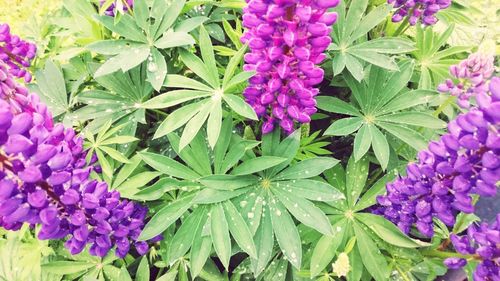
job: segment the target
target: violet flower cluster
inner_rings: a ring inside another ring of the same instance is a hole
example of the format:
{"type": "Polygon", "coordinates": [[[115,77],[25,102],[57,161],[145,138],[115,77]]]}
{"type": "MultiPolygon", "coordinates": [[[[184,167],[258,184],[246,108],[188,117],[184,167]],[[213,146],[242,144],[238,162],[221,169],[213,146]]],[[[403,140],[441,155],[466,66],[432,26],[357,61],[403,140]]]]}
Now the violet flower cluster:
{"type": "Polygon", "coordinates": [[[466,213],[474,213],[472,194],[477,194],[483,196],[494,196],[497,191],[496,185],[500,178],[500,77],[494,77],[489,85],[490,92],[481,93],[476,95],[478,106],[465,113],[461,114],[454,120],[449,123],[448,132],[437,141],[432,141],[427,149],[418,153],[418,162],[409,164],[407,168],[407,176],[397,178],[394,182],[387,184],[387,195],[377,197],[380,207],[376,209],[375,213],[381,214],[399,226],[402,231],[408,233],[414,223],[421,233],[429,237],[433,236],[433,216],[437,217],[448,226],[454,225],[456,214],[460,211],[466,213]]]}
{"type": "MultiPolygon", "coordinates": [[[[115,0],[106,10],[104,13],[109,16],[115,17],[116,13],[117,12],[122,14],[125,13],[130,9],[132,9],[134,4],[134,0],[115,0]]],[[[107,0],[100,0],[100,2],[101,8],[107,0]]]]}
{"type": "MultiPolygon", "coordinates": [[[[495,221],[490,226],[484,222],[479,226],[473,225],[469,227],[465,236],[459,236],[452,234],[450,238],[454,247],[458,253],[469,256],[473,259],[480,261],[473,274],[474,281],[479,281],[500,280],[500,214],[498,214],[495,221]]],[[[467,260],[464,258],[455,257],[446,259],[444,263],[448,267],[454,269],[462,268],[467,264],[467,260]]]]}
{"type": "Polygon", "coordinates": [[[463,108],[470,108],[471,99],[478,93],[484,93],[488,91],[488,82],[495,70],[494,61],[494,57],[492,56],[479,53],[472,54],[465,60],[456,65],[450,67],[450,73],[454,80],[448,79],[443,83],[438,86],[438,91],[452,95],[457,97],[457,104],[463,108]]]}
{"type": "Polygon", "coordinates": [[[324,71],[318,66],[326,57],[324,52],[331,42],[330,33],[332,24],[337,20],[337,14],[326,10],[338,5],[339,0],[245,0],[249,4],[244,8],[243,25],[247,29],[242,38],[242,43],[248,43],[251,51],[244,58],[246,63],[244,67],[245,71],[257,71],[255,75],[249,80],[250,84],[244,92],[245,99],[254,109],[258,116],[264,119],[262,130],[264,134],[271,132],[278,123],[284,131],[291,133],[294,128],[294,122],[307,123],[311,120],[310,116],[317,111],[315,97],[319,91],[315,86],[323,81],[324,71]]]}
{"type": "MultiPolygon", "coordinates": [[[[61,124],[54,124],[48,109],[39,99],[36,94],[29,93],[27,89],[16,83],[4,64],[0,64],[0,226],[8,230],[17,230],[25,223],[42,226],[38,235],[39,239],[61,239],[69,236],[65,245],[72,254],[80,253],[89,243],[91,255],[103,257],[116,245],[116,256],[123,257],[128,253],[132,243],[140,255],[145,254],[148,250],[148,243],[136,241],[143,227],[147,209],[135,203],[120,199],[120,194],[116,191],[109,191],[106,183],[93,180],[89,177],[93,167],[86,163],[82,137],[76,136],[73,129],[65,127],[61,124]]],[[[91,163],[96,161],[95,157],[91,163]]]]}
{"type": "Polygon", "coordinates": [[[416,25],[420,21],[424,25],[434,25],[438,21],[435,15],[438,11],[448,8],[451,4],[451,0],[388,0],[388,3],[394,6],[397,10],[392,17],[392,22],[400,22],[406,18],[407,18],[410,25],[416,25]]]}
{"type": "Polygon", "coordinates": [[[8,67],[10,74],[18,78],[23,78],[26,82],[30,82],[33,76],[27,70],[36,54],[36,45],[23,40],[16,35],[10,34],[10,26],[7,24],[0,24],[0,62],[5,63],[8,67]]]}

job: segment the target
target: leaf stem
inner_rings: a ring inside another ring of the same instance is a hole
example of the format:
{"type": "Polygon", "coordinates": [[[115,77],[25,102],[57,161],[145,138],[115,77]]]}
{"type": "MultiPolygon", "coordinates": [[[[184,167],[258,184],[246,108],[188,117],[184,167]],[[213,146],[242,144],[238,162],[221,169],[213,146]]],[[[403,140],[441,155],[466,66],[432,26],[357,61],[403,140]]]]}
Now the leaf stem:
{"type": "Polygon", "coordinates": [[[160,110],[156,109],[151,109],[152,111],[156,113],[166,117],[170,115],[160,110]]]}

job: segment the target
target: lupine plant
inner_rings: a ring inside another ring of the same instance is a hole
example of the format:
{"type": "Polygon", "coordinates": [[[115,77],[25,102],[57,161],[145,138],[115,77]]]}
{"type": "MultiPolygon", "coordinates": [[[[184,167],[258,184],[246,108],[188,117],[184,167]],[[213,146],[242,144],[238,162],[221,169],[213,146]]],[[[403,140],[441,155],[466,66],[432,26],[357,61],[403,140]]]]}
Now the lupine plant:
{"type": "Polygon", "coordinates": [[[497,205],[500,176],[500,77],[498,73],[498,28],[490,18],[498,12],[493,4],[477,0],[178,0],[16,0],[0,8],[0,280],[132,280],[329,281],[334,280],[361,281],[500,280],[500,210],[497,205]]]}

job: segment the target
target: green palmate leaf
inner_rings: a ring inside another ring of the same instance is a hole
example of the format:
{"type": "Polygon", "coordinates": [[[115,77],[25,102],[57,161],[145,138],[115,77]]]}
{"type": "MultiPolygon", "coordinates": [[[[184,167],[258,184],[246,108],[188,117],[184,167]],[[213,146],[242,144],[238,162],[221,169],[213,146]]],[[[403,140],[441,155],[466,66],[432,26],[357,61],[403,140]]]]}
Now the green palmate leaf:
{"type": "Polygon", "coordinates": [[[229,94],[226,94],[222,96],[224,100],[231,108],[233,110],[240,115],[244,117],[249,119],[256,120],[258,119],[256,114],[252,107],[246,103],[243,99],[238,96],[229,94]]]}
{"type": "Polygon", "coordinates": [[[359,59],[380,67],[382,67],[391,70],[398,70],[398,66],[395,62],[394,59],[388,56],[365,50],[355,49],[353,49],[348,52],[359,59]]]}
{"type": "Polygon", "coordinates": [[[143,241],[151,239],[160,234],[164,231],[181,216],[191,207],[194,195],[188,195],[169,203],[164,207],[157,212],[146,225],[140,235],[139,240],[143,241]]]}
{"type": "Polygon", "coordinates": [[[213,104],[207,123],[207,134],[208,140],[210,147],[214,148],[219,136],[222,124],[222,107],[221,102],[222,101],[218,100],[213,104]]]}
{"type": "Polygon", "coordinates": [[[238,67],[238,66],[242,60],[247,48],[246,46],[242,46],[238,51],[230,60],[224,73],[223,84],[223,88],[227,89],[229,88],[231,83],[230,82],[234,75],[238,67]]]}
{"type": "Polygon", "coordinates": [[[211,95],[211,93],[205,91],[185,90],[177,90],[175,91],[171,91],[164,94],[159,95],[149,100],[142,105],[143,108],[152,109],[164,108],[173,106],[188,101],[198,98],[206,97],[211,95]]]}
{"type": "Polygon", "coordinates": [[[424,113],[420,112],[400,112],[398,113],[390,114],[383,116],[377,117],[378,120],[394,123],[398,123],[400,124],[417,126],[435,129],[441,129],[447,126],[445,122],[429,114],[424,113]]]}
{"type": "Polygon", "coordinates": [[[365,74],[363,67],[361,63],[357,58],[352,55],[348,54],[346,54],[346,67],[347,69],[357,81],[361,81],[364,78],[365,74]]]}
{"type": "Polygon", "coordinates": [[[301,240],[298,232],[294,222],[292,218],[284,206],[279,202],[271,203],[270,208],[271,219],[273,227],[274,232],[279,245],[282,250],[283,254],[287,257],[290,262],[295,268],[299,269],[301,265],[302,255],[301,240]]]}
{"type": "Polygon", "coordinates": [[[314,277],[320,274],[331,262],[335,255],[338,248],[342,242],[346,227],[346,220],[341,220],[333,225],[333,229],[335,232],[335,234],[331,236],[322,236],[318,241],[313,251],[310,263],[311,277],[314,277]],[[338,228],[341,231],[337,231],[338,228]]]}
{"type": "Polygon", "coordinates": [[[176,134],[172,133],[167,136],[173,148],[179,157],[195,171],[200,175],[205,176],[211,174],[212,170],[210,166],[210,161],[206,144],[203,133],[199,133],[193,140],[189,146],[184,150],[180,151],[179,147],[180,139],[176,134]]]}
{"type": "Polygon", "coordinates": [[[170,243],[169,252],[169,263],[171,263],[185,255],[189,249],[193,245],[193,241],[198,238],[196,236],[207,220],[204,211],[203,207],[196,209],[184,220],[172,239],[170,243]]]}
{"type": "Polygon", "coordinates": [[[45,64],[45,69],[36,71],[35,74],[38,89],[37,93],[39,94],[41,98],[47,105],[51,111],[55,118],[60,115],[69,110],[70,105],[68,101],[67,91],[63,74],[59,68],[55,63],[48,59],[45,64]]]}
{"type": "Polygon", "coordinates": [[[205,22],[209,20],[209,18],[202,16],[199,16],[190,18],[184,20],[175,26],[175,31],[180,32],[190,32],[192,31],[201,25],[205,22]]]}
{"type": "Polygon", "coordinates": [[[384,4],[379,6],[374,9],[364,17],[362,19],[359,25],[356,25],[356,29],[353,32],[350,37],[350,42],[354,41],[367,33],[389,14],[393,6],[389,4],[384,4]]]}
{"type": "Polygon", "coordinates": [[[225,190],[233,190],[248,186],[254,184],[258,182],[258,177],[251,175],[242,176],[228,175],[209,175],[211,176],[204,177],[199,180],[199,182],[208,187],[216,189],[225,190]]]}
{"type": "Polygon", "coordinates": [[[141,261],[137,270],[135,281],[149,281],[150,279],[150,274],[148,261],[146,256],[144,256],[141,260],[141,261]]]}
{"type": "Polygon", "coordinates": [[[317,207],[308,200],[304,200],[299,197],[297,197],[292,193],[281,189],[277,189],[273,188],[273,192],[276,196],[281,202],[295,218],[304,224],[326,235],[332,235],[333,233],[330,222],[324,213],[317,207]]]}
{"type": "Polygon", "coordinates": [[[143,44],[134,41],[123,39],[119,39],[117,40],[105,40],[94,42],[86,46],[87,49],[94,52],[105,55],[116,55],[127,49],[139,47],[143,44]]]}
{"type": "Polygon", "coordinates": [[[372,140],[371,129],[369,128],[373,126],[374,125],[369,124],[367,125],[363,125],[357,134],[354,140],[354,154],[356,161],[362,158],[368,151],[370,147],[372,140]]]}
{"type": "Polygon", "coordinates": [[[200,28],[200,33],[199,37],[200,49],[202,57],[211,79],[215,84],[216,88],[220,87],[220,83],[216,64],[215,57],[212,44],[208,33],[203,24],[200,28]]]}
{"type": "Polygon", "coordinates": [[[249,254],[253,258],[257,258],[257,252],[256,247],[254,243],[253,236],[248,226],[241,215],[231,201],[226,201],[223,205],[227,221],[230,222],[229,227],[230,232],[236,242],[240,247],[244,251],[249,254]]]}
{"type": "Polygon", "coordinates": [[[246,192],[246,189],[240,190],[229,191],[225,190],[207,189],[203,189],[202,191],[198,192],[196,197],[194,200],[195,203],[200,204],[210,204],[219,203],[236,197],[246,192]]]}
{"type": "Polygon", "coordinates": [[[165,59],[161,53],[157,49],[153,48],[151,50],[151,56],[147,66],[147,72],[148,80],[156,91],[160,90],[167,74],[167,65],[165,59]]]}
{"type": "Polygon", "coordinates": [[[350,206],[354,206],[363,190],[365,186],[366,178],[367,180],[368,174],[369,162],[367,157],[361,158],[358,162],[351,156],[348,163],[346,171],[346,192],[348,201],[350,206]]]}
{"type": "Polygon", "coordinates": [[[361,116],[361,115],[358,109],[350,104],[343,101],[339,99],[334,97],[324,96],[320,96],[316,98],[318,103],[318,108],[329,112],[342,114],[356,116],[361,116]]]}
{"type": "Polygon", "coordinates": [[[389,221],[384,218],[383,217],[367,213],[359,213],[355,215],[357,219],[366,225],[371,229],[381,238],[387,242],[391,244],[399,247],[408,248],[414,248],[418,247],[427,246],[431,244],[421,242],[417,240],[413,240],[401,232],[402,231],[389,221]]]}
{"type": "Polygon", "coordinates": [[[215,89],[219,88],[218,87],[218,81],[220,80],[214,81],[212,77],[213,77],[209,72],[204,63],[201,59],[189,52],[185,50],[181,50],[179,51],[182,62],[192,71],[215,89]]]}
{"type": "Polygon", "coordinates": [[[263,156],[259,157],[253,158],[242,163],[232,170],[232,175],[246,175],[255,173],[273,167],[282,163],[287,160],[285,158],[270,156],[263,156]]]}
{"type": "Polygon", "coordinates": [[[147,43],[147,39],[139,27],[138,27],[133,18],[126,14],[124,14],[119,22],[114,22],[114,18],[107,16],[102,16],[98,17],[99,21],[107,28],[112,31],[119,34],[124,37],[134,41],[147,43]]]}
{"type": "Polygon", "coordinates": [[[357,281],[361,280],[361,277],[364,269],[363,264],[361,257],[361,255],[357,247],[354,247],[353,249],[348,255],[351,267],[351,269],[348,273],[347,278],[347,280],[352,281],[357,281]]]}
{"type": "Polygon", "coordinates": [[[221,204],[217,204],[212,207],[210,216],[211,220],[211,236],[214,247],[217,254],[225,268],[229,270],[229,262],[231,255],[231,241],[229,235],[229,231],[228,224],[226,220],[224,210],[221,204]]]}
{"type": "Polygon", "coordinates": [[[174,88],[186,88],[195,90],[206,91],[210,92],[214,90],[213,89],[205,84],[184,76],[174,74],[170,74],[166,76],[166,80],[165,81],[164,86],[174,88]]]}
{"type": "Polygon", "coordinates": [[[104,152],[112,158],[122,163],[128,163],[130,162],[123,154],[116,150],[110,147],[106,146],[101,146],[98,148],[104,151],[104,152]]]}
{"type": "Polygon", "coordinates": [[[378,281],[386,281],[389,275],[388,266],[384,256],[381,253],[374,241],[370,237],[365,230],[362,229],[358,224],[354,224],[354,231],[356,236],[357,242],[357,248],[361,254],[361,258],[366,268],[374,279],[378,281]]]}
{"type": "Polygon", "coordinates": [[[299,197],[302,197],[311,200],[315,201],[319,201],[330,202],[339,200],[344,198],[344,195],[334,187],[326,183],[320,181],[308,179],[299,179],[293,180],[280,182],[274,187],[290,192],[299,197]]]}
{"type": "Polygon", "coordinates": [[[211,111],[214,107],[218,105],[217,101],[212,100],[212,101],[205,104],[203,106],[200,110],[186,125],[183,131],[179,144],[179,150],[181,150],[189,144],[193,140],[200,130],[203,125],[206,121],[211,111]]]}
{"type": "Polygon", "coordinates": [[[388,173],[383,177],[377,181],[374,185],[370,187],[355,206],[355,211],[360,211],[372,206],[376,204],[376,199],[378,195],[383,195],[386,191],[386,183],[394,179],[397,175],[395,171],[388,173]]]}
{"type": "Polygon", "coordinates": [[[162,49],[191,45],[195,44],[195,41],[193,37],[187,33],[186,32],[182,32],[169,30],[164,36],[157,40],[154,44],[155,47],[162,49]]]}
{"type": "Polygon", "coordinates": [[[257,251],[258,259],[252,259],[253,269],[256,276],[260,275],[260,274],[268,264],[272,257],[274,242],[274,238],[273,227],[271,219],[271,215],[268,208],[264,207],[262,210],[262,220],[258,227],[254,238],[256,246],[257,251]]]}
{"type": "Polygon", "coordinates": [[[387,131],[391,134],[405,142],[418,151],[425,149],[427,146],[427,142],[421,134],[416,131],[406,127],[398,125],[383,122],[379,122],[378,125],[387,131]]]}
{"type": "Polygon", "coordinates": [[[94,263],[79,261],[54,261],[44,264],[42,264],[42,269],[48,272],[54,273],[59,275],[63,275],[76,273],[80,272],[85,271],[95,266],[95,264],[94,263]]]}
{"type": "Polygon", "coordinates": [[[163,173],[167,175],[177,177],[183,179],[195,179],[200,177],[196,172],[174,160],[171,159],[165,156],[147,152],[140,152],[140,156],[143,161],[158,171],[163,173]]]}
{"type": "Polygon", "coordinates": [[[351,50],[356,50],[369,51],[378,53],[391,54],[395,54],[406,53],[411,51],[415,49],[415,44],[411,40],[404,38],[392,37],[394,38],[388,37],[379,38],[363,42],[355,45],[349,48],[351,50]]]}
{"type": "Polygon", "coordinates": [[[199,237],[199,239],[194,239],[193,244],[190,255],[190,259],[191,273],[194,278],[199,275],[208,258],[210,255],[212,248],[212,242],[210,236],[202,236],[202,229],[198,229],[200,230],[196,233],[196,237],[199,237]]]}
{"type": "Polygon", "coordinates": [[[429,102],[435,95],[435,91],[421,90],[414,90],[401,95],[397,97],[390,102],[385,105],[378,113],[380,115],[390,113],[394,113],[394,112],[414,107],[418,105],[425,104],[429,102]]]}
{"type": "Polygon", "coordinates": [[[372,137],[372,144],[373,150],[383,170],[387,168],[389,162],[390,150],[388,142],[385,135],[375,126],[369,126],[370,134],[372,137]]]}
{"type": "Polygon", "coordinates": [[[298,162],[297,164],[292,165],[278,174],[274,179],[280,180],[297,179],[310,178],[316,176],[320,174],[324,171],[331,168],[340,162],[338,160],[333,158],[325,157],[318,157],[314,158],[308,159],[298,162]]]}
{"type": "Polygon", "coordinates": [[[180,185],[178,181],[174,179],[168,178],[162,178],[155,183],[141,190],[130,197],[131,199],[143,201],[152,201],[160,199],[166,192],[173,190],[178,189],[180,185]]]}
{"type": "Polygon", "coordinates": [[[140,64],[147,59],[150,54],[150,50],[147,45],[143,45],[136,47],[124,50],[124,51],[106,61],[95,73],[94,76],[95,78],[107,75],[117,71],[121,69],[124,73],[140,64]]]}
{"type": "Polygon", "coordinates": [[[125,266],[123,266],[120,271],[119,278],[119,280],[128,281],[132,281],[132,279],[125,266]]]}
{"type": "Polygon", "coordinates": [[[158,172],[153,172],[145,171],[147,172],[140,173],[132,177],[127,179],[124,183],[116,187],[116,188],[120,193],[122,197],[129,198],[139,192],[141,187],[145,186],[154,179],[158,177],[158,176],[162,174],[158,172]]]}
{"type": "Polygon", "coordinates": [[[208,103],[208,100],[203,100],[184,106],[173,112],[162,122],[155,133],[153,140],[164,136],[172,132],[186,124],[193,116],[200,112],[204,105],[208,103]]]}
{"type": "Polygon", "coordinates": [[[325,132],[324,134],[327,135],[339,136],[343,136],[351,134],[359,129],[363,123],[363,119],[359,117],[353,117],[351,118],[346,118],[335,121],[325,132]]]}

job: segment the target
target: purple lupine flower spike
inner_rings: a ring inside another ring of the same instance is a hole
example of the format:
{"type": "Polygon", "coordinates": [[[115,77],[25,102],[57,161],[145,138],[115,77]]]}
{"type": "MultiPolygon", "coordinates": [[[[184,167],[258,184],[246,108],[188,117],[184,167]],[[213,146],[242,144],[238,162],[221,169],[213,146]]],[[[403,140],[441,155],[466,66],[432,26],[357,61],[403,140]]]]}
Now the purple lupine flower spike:
{"type": "Polygon", "coordinates": [[[307,123],[311,120],[310,116],[316,112],[316,102],[315,97],[319,91],[315,86],[323,81],[324,71],[318,66],[326,57],[324,52],[331,42],[330,34],[332,25],[336,20],[337,14],[327,10],[338,5],[339,0],[245,0],[249,4],[244,8],[243,25],[247,29],[242,38],[242,42],[249,45],[251,52],[245,55],[245,63],[244,70],[249,71],[256,71],[256,75],[250,79],[250,84],[244,92],[246,100],[263,120],[262,132],[266,134],[272,131],[278,123],[288,134],[294,130],[294,123],[307,123]]]}
{"type": "MultiPolygon", "coordinates": [[[[373,212],[383,215],[396,224],[407,234],[413,225],[423,234],[429,237],[433,236],[433,217],[437,217],[447,225],[451,226],[455,224],[455,218],[458,212],[471,213],[475,211],[471,194],[477,194],[483,196],[494,196],[497,192],[497,184],[500,179],[500,94],[500,77],[494,77],[489,84],[489,90],[476,94],[477,106],[462,114],[448,124],[448,132],[437,141],[431,142],[427,150],[418,153],[418,162],[409,164],[407,168],[407,176],[398,178],[394,182],[387,184],[387,195],[377,197],[380,207],[373,212]]],[[[458,265],[460,261],[452,261],[458,265]]]]}
{"type": "MultiPolygon", "coordinates": [[[[129,9],[133,8],[134,2],[134,0],[125,0],[127,1],[119,0],[115,0],[106,10],[104,13],[109,16],[110,16],[114,17],[116,12],[121,13],[126,13],[129,9]]],[[[102,6],[106,1],[107,0],[100,0],[100,5],[102,6]]]]}
{"type": "MultiPolygon", "coordinates": [[[[456,251],[463,255],[469,255],[480,262],[473,274],[474,281],[500,280],[500,214],[497,214],[496,220],[490,225],[483,223],[479,226],[473,225],[468,228],[467,235],[461,236],[454,234],[451,235],[450,239],[456,251]]],[[[457,269],[463,267],[467,264],[467,260],[463,258],[447,258],[444,262],[448,268],[457,269]]]]}
{"type": "Polygon", "coordinates": [[[475,97],[478,93],[484,93],[488,91],[488,82],[495,70],[493,56],[477,53],[472,54],[465,60],[456,65],[450,66],[450,73],[453,79],[448,79],[443,83],[438,86],[438,91],[442,93],[446,93],[458,97],[457,104],[464,109],[470,107],[471,98],[475,97]]]}
{"type": "MultiPolygon", "coordinates": [[[[27,69],[30,65],[36,54],[36,45],[23,40],[16,35],[10,34],[10,28],[8,24],[0,24],[0,60],[7,65],[10,74],[18,78],[23,78],[26,82],[30,82],[32,78],[31,73],[27,69]]],[[[0,73],[0,80],[6,80],[4,73],[0,73]]]]}
{"type": "Polygon", "coordinates": [[[435,15],[438,11],[448,8],[451,4],[451,0],[388,0],[389,4],[394,5],[392,6],[398,10],[393,14],[392,19],[393,22],[400,22],[406,18],[407,18],[410,25],[416,25],[419,21],[424,25],[434,25],[438,21],[435,15]]]}
{"type": "Polygon", "coordinates": [[[123,257],[129,252],[131,245],[135,245],[139,254],[145,254],[149,248],[146,243],[137,241],[144,224],[147,209],[141,205],[122,199],[117,191],[109,191],[106,183],[92,180],[90,176],[95,158],[87,165],[85,158],[86,152],[83,148],[83,139],[70,128],[66,128],[61,124],[54,124],[50,113],[45,105],[40,102],[37,95],[29,93],[27,89],[16,83],[6,65],[0,64],[0,226],[8,230],[17,230],[25,223],[32,225],[41,224],[40,239],[60,239],[68,237],[65,245],[71,254],[78,254],[90,243],[90,254],[103,257],[116,245],[116,256],[123,257]]]}

